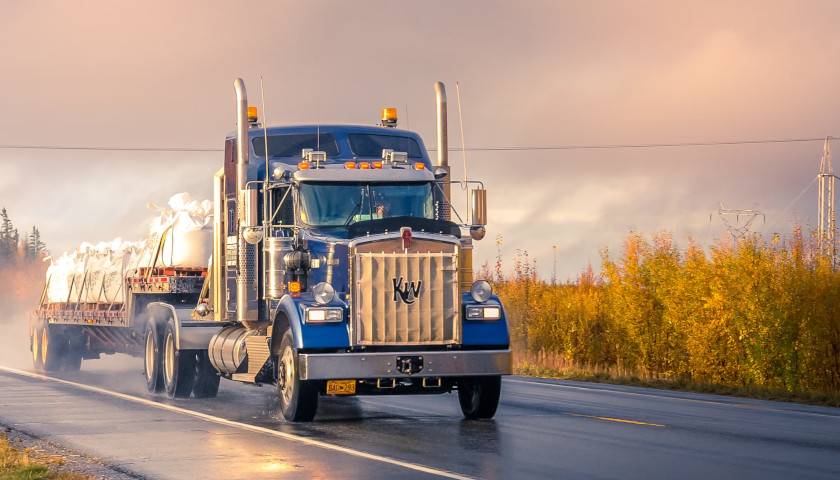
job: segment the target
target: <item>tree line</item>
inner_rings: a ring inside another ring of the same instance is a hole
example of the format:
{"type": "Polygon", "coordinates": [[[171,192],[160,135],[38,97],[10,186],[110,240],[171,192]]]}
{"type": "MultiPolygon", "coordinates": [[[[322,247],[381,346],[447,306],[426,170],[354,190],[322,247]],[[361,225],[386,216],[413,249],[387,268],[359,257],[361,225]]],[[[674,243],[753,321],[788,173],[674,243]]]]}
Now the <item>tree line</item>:
{"type": "Polygon", "coordinates": [[[35,226],[26,234],[22,236],[11,220],[5,207],[0,210],[0,268],[5,268],[19,265],[23,263],[29,263],[42,260],[46,253],[46,247],[41,238],[39,230],[35,226]]]}
{"type": "Polygon", "coordinates": [[[663,233],[649,238],[637,233],[629,235],[616,259],[604,250],[599,273],[587,268],[576,280],[555,285],[537,279],[535,262],[523,251],[517,252],[511,274],[503,273],[500,254],[493,272],[486,265],[484,275],[494,278],[494,286],[508,312],[515,352],[549,363],[599,371],[620,371],[634,376],[738,387],[759,387],[790,392],[840,395],[840,277],[827,257],[820,254],[813,237],[807,237],[797,228],[789,240],[749,237],[734,244],[723,240],[705,249],[691,241],[685,249],[678,248],[669,234],[663,233]]]}

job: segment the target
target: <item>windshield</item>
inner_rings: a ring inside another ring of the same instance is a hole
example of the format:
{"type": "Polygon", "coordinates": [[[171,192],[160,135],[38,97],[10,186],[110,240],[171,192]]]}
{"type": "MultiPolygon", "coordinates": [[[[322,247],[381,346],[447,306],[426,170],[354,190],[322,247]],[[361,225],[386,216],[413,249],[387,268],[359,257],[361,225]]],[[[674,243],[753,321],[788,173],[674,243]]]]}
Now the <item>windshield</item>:
{"type": "MultiPolygon", "coordinates": [[[[292,134],[272,135],[268,136],[268,152],[270,158],[299,157],[303,148],[309,148],[326,152],[328,157],[334,157],[338,155],[338,146],[334,135],[327,133],[305,133],[301,134],[292,134]]],[[[253,149],[257,156],[265,157],[265,139],[261,136],[252,139],[253,149]]]]}
{"type": "Polygon", "coordinates": [[[383,149],[390,149],[401,152],[406,152],[410,158],[423,158],[422,152],[417,142],[411,137],[388,135],[362,134],[349,134],[348,138],[351,148],[354,154],[359,157],[381,157],[383,149]]]}
{"type": "Polygon", "coordinates": [[[325,227],[330,226],[347,226],[357,222],[402,216],[433,219],[432,183],[394,184],[343,183],[305,183],[300,185],[301,220],[308,225],[325,227]]]}

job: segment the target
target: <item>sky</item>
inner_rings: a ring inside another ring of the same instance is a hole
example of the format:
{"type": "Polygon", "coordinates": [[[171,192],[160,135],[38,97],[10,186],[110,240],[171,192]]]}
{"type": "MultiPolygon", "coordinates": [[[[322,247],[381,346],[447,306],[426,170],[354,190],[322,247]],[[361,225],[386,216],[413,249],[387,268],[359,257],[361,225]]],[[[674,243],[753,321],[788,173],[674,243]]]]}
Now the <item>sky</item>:
{"type": "MultiPolygon", "coordinates": [[[[448,84],[450,147],[461,146],[455,85],[460,84],[464,142],[467,147],[490,147],[668,143],[840,136],[840,29],[840,2],[754,2],[582,1],[296,2],[34,1],[0,0],[0,145],[220,148],[225,134],[234,129],[233,79],[242,76],[255,100],[264,78],[267,122],[274,125],[306,123],[376,123],[381,106],[397,106],[402,127],[418,131],[430,148],[435,142],[434,81],[448,84]]],[[[720,202],[731,208],[757,208],[766,214],[753,228],[761,232],[788,232],[794,223],[814,226],[817,194],[814,184],[823,142],[676,148],[507,151],[469,151],[466,155],[469,179],[482,179],[488,187],[489,222],[487,238],[476,245],[477,264],[494,261],[498,234],[508,267],[516,250],[527,250],[536,260],[541,277],[551,276],[555,245],[559,278],[572,278],[589,263],[598,266],[602,249],[617,253],[628,232],[671,232],[682,246],[691,237],[706,245],[726,233],[715,213],[720,202]]],[[[0,201],[20,228],[38,225],[51,252],[59,253],[85,241],[144,238],[152,204],[164,204],[171,194],[184,191],[209,199],[212,174],[221,164],[221,153],[0,149],[0,201]]],[[[455,178],[462,178],[464,166],[460,151],[450,155],[455,178]]]]}

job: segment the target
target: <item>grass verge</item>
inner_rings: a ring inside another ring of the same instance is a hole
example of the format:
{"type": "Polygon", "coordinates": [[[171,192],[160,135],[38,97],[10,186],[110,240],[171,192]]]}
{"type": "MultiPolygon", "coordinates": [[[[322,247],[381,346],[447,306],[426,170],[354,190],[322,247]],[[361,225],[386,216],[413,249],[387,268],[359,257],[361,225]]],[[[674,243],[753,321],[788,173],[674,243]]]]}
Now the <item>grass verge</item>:
{"type": "Polygon", "coordinates": [[[792,402],[834,407],[840,407],[840,395],[810,392],[794,392],[757,386],[736,386],[705,383],[681,379],[657,378],[647,375],[616,368],[603,369],[598,367],[577,365],[570,363],[559,357],[543,354],[516,354],[514,358],[514,373],[518,375],[547,378],[644,387],[680,391],[685,391],[742,397],[776,401],[792,402]]]}
{"type": "Polygon", "coordinates": [[[14,447],[5,436],[0,436],[0,480],[87,480],[89,477],[73,473],[61,472],[56,471],[56,467],[64,465],[63,457],[51,455],[39,455],[28,449],[19,449],[14,447]]]}

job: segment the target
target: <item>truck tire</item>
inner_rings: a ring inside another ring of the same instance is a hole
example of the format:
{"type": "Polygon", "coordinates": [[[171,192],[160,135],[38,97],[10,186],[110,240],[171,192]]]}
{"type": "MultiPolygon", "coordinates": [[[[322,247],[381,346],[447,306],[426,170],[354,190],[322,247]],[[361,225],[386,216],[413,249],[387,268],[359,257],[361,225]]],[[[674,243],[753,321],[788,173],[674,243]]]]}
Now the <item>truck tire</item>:
{"type": "Polygon", "coordinates": [[[59,370],[63,362],[63,357],[67,341],[65,336],[55,327],[45,322],[41,328],[40,348],[41,356],[41,366],[44,372],[54,372],[59,370]]]}
{"type": "Polygon", "coordinates": [[[158,393],[162,391],[164,386],[161,362],[162,341],[158,326],[155,321],[148,321],[145,333],[144,352],[144,375],[148,391],[152,393],[158,393]]]}
{"type": "Polygon", "coordinates": [[[64,331],[64,338],[63,342],[64,346],[63,359],[61,369],[68,372],[75,372],[79,371],[82,363],[83,355],[83,334],[80,327],[70,326],[65,326],[64,331]]]}
{"type": "Polygon", "coordinates": [[[464,417],[468,419],[492,419],[496,412],[500,398],[501,384],[501,376],[488,376],[486,377],[471,377],[460,380],[458,384],[458,393],[459,401],[464,417]]]}
{"type": "Polygon", "coordinates": [[[287,330],[282,337],[280,348],[280,354],[277,360],[277,387],[280,406],[283,416],[287,421],[300,422],[307,422],[312,421],[317,411],[319,391],[317,382],[300,380],[297,364],[298,354],[292,343],[292,337],[291,330],[287,330]]]}
{"type": "Polygon", "coordinates": [[[193,389],[193,394],[195,398],[215,398],[218,392],[220,381],[220,374],[212,365],[207,351],[201,351],[197,354],[195,383],[193,389]]]}
{"type": "Polygon", "coordinates": [[[41,323],[37,323],[32,326],[30,335],[31,349],[33,361],[33,367],[38,371],[42,370],[43,366],[41,359],[41,350],[40,346],[42,333],[41,331],[42,327],[41,323]]]}
{"type": "Polygon", "coordinates": [[[170,318],[166,325],[163,335],[163,351],[162,360],[164,385],[166,393],[169,398],[189,398],[195,384],[197,354],[196,350],[178,350],[176,342],[177,328],[173,319],[170,318]]]}

